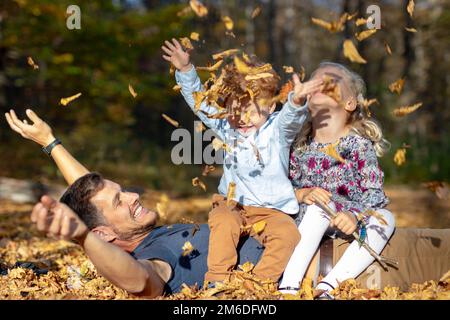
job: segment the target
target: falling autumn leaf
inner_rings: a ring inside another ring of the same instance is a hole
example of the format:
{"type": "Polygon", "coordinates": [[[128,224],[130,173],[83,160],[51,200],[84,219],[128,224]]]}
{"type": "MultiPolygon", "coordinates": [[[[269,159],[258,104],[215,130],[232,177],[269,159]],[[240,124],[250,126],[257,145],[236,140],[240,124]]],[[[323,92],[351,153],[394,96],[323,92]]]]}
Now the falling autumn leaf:
{"type": "Polygon", "coordinates": [[[195,41],[199,41],[200,39],[200,37],[199,33],[195,32],[191,32],[190,36],[190,40],[191,39],[195,41]]]}
{"type": "Polygon", "coordinates": [[[255,233],[259,235],[259,234],[263,232],[267,224],[266,221],[260,221],[252,225],[252,228],[255,233]]]}
{"type": "Polygon", "coordinates": [[[227,57],[231,56],[239,52],[239,49],[229,49],[222,52],[212,55],[213,60],[223,59],[227,57]]]}
{"type": "Polygon", "coordinates": [[[396,93],[400,95],[403,89],[405,81],[405,78],[400,78],[402,79],[399,79],[389,85],[389,89],[392,93],[396,93]]]}
{"type": "Polygon", "coordinates": [[[178,85],[174,85],[172,88],[172,91],[173,89],[176,93],[177,92],[181,91],[181,86],[177,84],[178,85]]]}
{"type": "Polygon", "coordinates": [[[193,245],[188,241],[186,241],[182,247],[182,256],[186,256],[190,254],[191,254],[194,249],[193,245]]]}
{"type": "Polygon", "coordinates": [[[350,61],[363,64],[368,63],[365,59],[361,57],[355,46],[351,40],[348,39],[344,41],[343,48],[344,56],[350,60],[350,61]]]}
{"type": "Polygon", "coordinates": [[[31,66],[32,66],[34,70],[40,69],[39,68],[39,67],[34,61],[32,58],[33,57],[27,57],[27,63],[31,66]]]}
{"type": "Polygon", "coordinates": [[[206,176],[211,172],[213,172],[216,168],[214,166],[210,165],[205,165],[202,172],[202,176],[206,176]]]}
{"type": "Polygon", "coordinates": [[[339,140],[336,141],[336,142],[332,144],[328,144],[326,147],[319,149],[319,151],[324,153],[342,163],[346,163],[345,159],[341,157],[341,156],[336,149],[339,143],[339,140]]]}
{"type": "Polygon", "coordinates": [[[405,30],[412,33],[416,33],[418,31],[414,28],[410,27],[405,27],[405,30]]]}
{"type": "Polygon", "coordinates": [[[332,33],[343,31],[345,26],[345,22],[352,19],[355,15],[350,15],[347,13],[345,13],[341,15],[341,16],[338,20],[330,22],[328,22],[324,20],[312,17],[311,19],[313,23],[326,29],[332,33]]]}
{"type": "Polygon", "coordinates": [[[223,18],[222,16],[222,21],[223,21],[227,30],[229,31],[233,30],[234,24],[232,19],[228,16],[224,16],[223,18]]]}
{"type": "Polygon", "coordinates": [[[396,152],[394,156],[394,161],[397,166],[399,166],[403,165],[406,161],[406,148],[399,148],[396,152]]]}
{"type": "Polygon", "coordinates": [[[171,118],[165,114],[162,114],[162,116],[166,121],[172,125],[177,128],[179,127],[179,123],[175,120],[171,118]]]}
{"type": "Polygon", "coordinates": [[[200,91],[195,91],[197,92],[193,92],[193,96],[195,104],[194,109],[196,110],[200,110],[201,104],[205,98],[205,93],[200,91]]]}
{"type": "Polygon", "coordinates": [[[197,16],[202,17],[206,16],[208,14],[208,10],[200,1],[196,0],[190,0],[190,6],[197,16]]]}
{"type": "Polygon", "coordinates": [[[81,93],[79,93],[69,97],[63,98],[60,99],[60,104],[64,106],[67,106],[69,103],[78,98],[83,94],[81,93]]]}
{"type": "Polygon", "coordinates": [[[294,85],[292,80],[290,80],[282,86],[280,90],[279,96],[279,100],[281,103],[285,103],[287,101],[289,93],[294,89],[294,85]]]}
{"type": "Polygon", "coordinates": [[[367,19],[363,18],[359,18],[355,21],[355,25],[358,26],[365,25],[367,23],[367,19]]]}
{"type": "Polygon", "coordinates": [[[363,108],[366,112],[369,118],[370,116],[371,118],[371,112],[369,108],[372,104],[376,103],[379,104],[379,103],[376,98],[372,98],[374,99],[368,99],[370,100],[364,99],[361,103],[361,104],[363,108]]]}
{"type": "Polygon", "coordinates": [[[436,194],[436,196],[440,199],[445,199],[449,197],[450,193],[450,188],[448,183],[441,181],[429,181],[431,182],[426,182],[422,184],[425,187],[429,189],[436,194]]]}
{"type": "Polygon", "coordinates": [[[213,72],[219,69],[223,62],[223,60],[218,60],[214,65],[205,67],[196,67],[196,69],[200,71],[204,71],[213,72]]]}
{"type": "Polygon", "coordinates": [[[189,38],[185,37],[181,37],[183,38],[180,38],[181,45],[187,50],[189,51],[190,50],[194,49],[194,48],[189,38]]]}
{"type": "Polygon", "coordinates": [[[136,98],[137,94],[133,87],[132,87],[130,83],[128,86],[128,89],[130,93],[133,97],[134,98],[136,98]]]}
{"type": "Polygon", "coordinates": [[[362,41],[368,38],[377,32],[377,29],[369,29],[371,30],[366,30],[359,33],[355,34],[355,38],[356,37],[358,41],[362,41]]]}
{"type": "Polygon", "coordinates": [[[294,68],[291,66],[283,66],[284,72],[290,74],[288,73],[292,73],[294,72],[294,68]]]}
{"type": "Polygon", "coordinates": [[[415,5],[414,0],[410,0],[407,6],[407,11],[412,18],[413,16],[415,5]]]}
{"type": "Polygon", "coordinates": [[[198,177],[196,177],[192,179],[192,184],[195,188],[197,186],[201,188],[202,190],[206,192],[207,189],[205,183],[201,181],[198,177]]]}
{"type": "Polygon", "coordinates": [[[261,66],[255,67],[248,66],[246,62],[242,61],[239,57],[235,56],[234,59],[234,63],[239,73],[247,75],[252,75],[257,76],[255,75],[265,74],[269,71],[273,69],[272,68],[271,64],[265,64],[261,66]]]}
{"type": "Polygon", "coordinates": [[[251,18],[253,19],[257,17],[259,14],[260,16],[260,14],[262,10],[260,6],[258,6],[252,11],[251,18]]]}
{"type": "Polygon", "coordinates": [[[323,82],[321,92],[329,96],[335,100],[335,101],[340,102],[341,100],[341,92],[339,86],[338,86],[336,81],[331,77],[327,76],[323,76],[323,82]]]}
{"type": "Polygon", "coordinates": [[[384,42],[385,49],[388,54],[391,55],[392,55],[392,51],[388,43],[386,42],[384,42]]]}
{"type": "Polygon", "coordinates": [[[227,195],[227,206],[229,206],[230,205],[233,200],[234,202],[236,188],[236,184],[234,182],[230,182],[228,186],[227,195]]]}
{"type": "Polygon", "coordinates": [[[261,79],[274,77],[272,73],[263,73],[265,72],[253,75],[249,74],[245,76],[245,80],[248,81],[256,80],[261,79]]]}
{"type": "Polygon", "coordinates": [[[422,106],[422,103],[420,102],[410,106],[405,106],[397,108],[392,112],[394,116],[401,117],[409,114],[415,111],[422,106]]]}

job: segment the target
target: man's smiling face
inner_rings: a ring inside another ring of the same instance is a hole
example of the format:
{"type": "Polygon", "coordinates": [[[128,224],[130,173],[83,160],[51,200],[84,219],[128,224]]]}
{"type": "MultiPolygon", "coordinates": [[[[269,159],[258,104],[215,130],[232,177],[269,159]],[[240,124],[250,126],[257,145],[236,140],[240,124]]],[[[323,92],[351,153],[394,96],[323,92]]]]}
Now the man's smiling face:
{"type": "Polygon", "coordinates": [[[91,198],[91,203],[97,207],[106,220],[108,224],[121,240],[129,240],[148,232],[154,228],[158,217],[157,213],[142,206],[139,200],[139,195],[136,193],[123,191],[119,184],[105,179],[105,186],[91,198]]]}

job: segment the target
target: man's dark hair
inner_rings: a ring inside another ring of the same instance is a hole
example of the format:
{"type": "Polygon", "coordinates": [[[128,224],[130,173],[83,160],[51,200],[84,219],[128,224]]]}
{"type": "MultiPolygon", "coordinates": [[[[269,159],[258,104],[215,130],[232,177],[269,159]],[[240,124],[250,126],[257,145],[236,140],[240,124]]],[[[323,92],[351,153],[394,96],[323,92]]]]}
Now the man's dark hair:
{"type": "Polygon", "coordinates": [[[105,225],[105,218],[95,205],[91,204],[91,198],[99,191],[103,188],[105,183],[103,177],[98,173],[89,173],[76,180],[65,192],[60,199],[60,202],[64,203],[70,207],[81,219],[87,226],[90,230],[101,225],[105,225]]]}

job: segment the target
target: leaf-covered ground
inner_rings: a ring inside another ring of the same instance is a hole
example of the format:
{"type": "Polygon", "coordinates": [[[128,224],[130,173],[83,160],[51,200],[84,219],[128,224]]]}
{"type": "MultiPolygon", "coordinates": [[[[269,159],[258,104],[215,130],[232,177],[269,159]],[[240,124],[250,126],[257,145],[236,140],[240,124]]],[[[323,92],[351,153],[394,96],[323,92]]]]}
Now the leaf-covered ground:
{"type": "MultiPolygon", "coordinates": [[[[97,274],[95,269],[78,246],[72,243],[50,239],[38,232],[31,223],[29,216],[32,205],[20,205],[0,200],[0,299],[137,299],[122,290],[112,285],[105,279],[97,274]]],[[[445,228],[450,226],[449,221],[450,205],[448,201],[439,200],[428,190],[412,190],[408,187],[387,187],[387,192],[392,201],[390,208],[395,213],[398,226],[445,228]]],[[[183,292],[163,299],[311,299],[313,295],[310,281],[304,281],[302,289],[298,295],[281,295],[273,285],[259,281],[248,272],[251,266],[244,266],[237,271],[232,281],[216,288],[205,290],[184,287],[183,292]]],[[[353,280],[346,281],[334,293],[337,299],[450,299],[450,272],[437,281],[431,281],[421,284],[412,284],[406,293],[394,287],[387,287],[382,290],[370,290],[358,288],[353,280]]],[[[144,202],[148,205],[154,205],[158,202],[166,212],[165,223],[181,222],[205,222],[210,203],[207,197],[183,199],[171,199],[164,194],[151,192],[144,195],[144,202]]]]}

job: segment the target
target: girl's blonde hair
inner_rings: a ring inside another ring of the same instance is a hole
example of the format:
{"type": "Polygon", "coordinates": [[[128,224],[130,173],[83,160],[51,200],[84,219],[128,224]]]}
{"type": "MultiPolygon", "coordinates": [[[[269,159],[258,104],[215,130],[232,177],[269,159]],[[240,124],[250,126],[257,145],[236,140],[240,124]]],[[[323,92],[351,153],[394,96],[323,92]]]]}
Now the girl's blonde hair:
{"type": "MultiPolygon", "coordinates": [[[[381,128],[377,121],[370,117],[367,113],[364,107],[364,97],[366,90],[366,86],[364,81],[361,76],[340,64],[331,62],[322,62],[319,66],[313,73],[311,79],[317,71],[326,67],[331,67],[339,70],[344,74],[348,85],[352,93],[356,99],[357,105],[355,110],[350,114],[349,123],[351,126],[351,131],[359,135],[372,141],[377,156],[380,157],[390,148],[390,144],[383,136],[381,128]]],[[[312,132],[312,124],[310,120],[303,126],[294,143],[294,149],[301,151],[304,150],[312,132]]]]}

